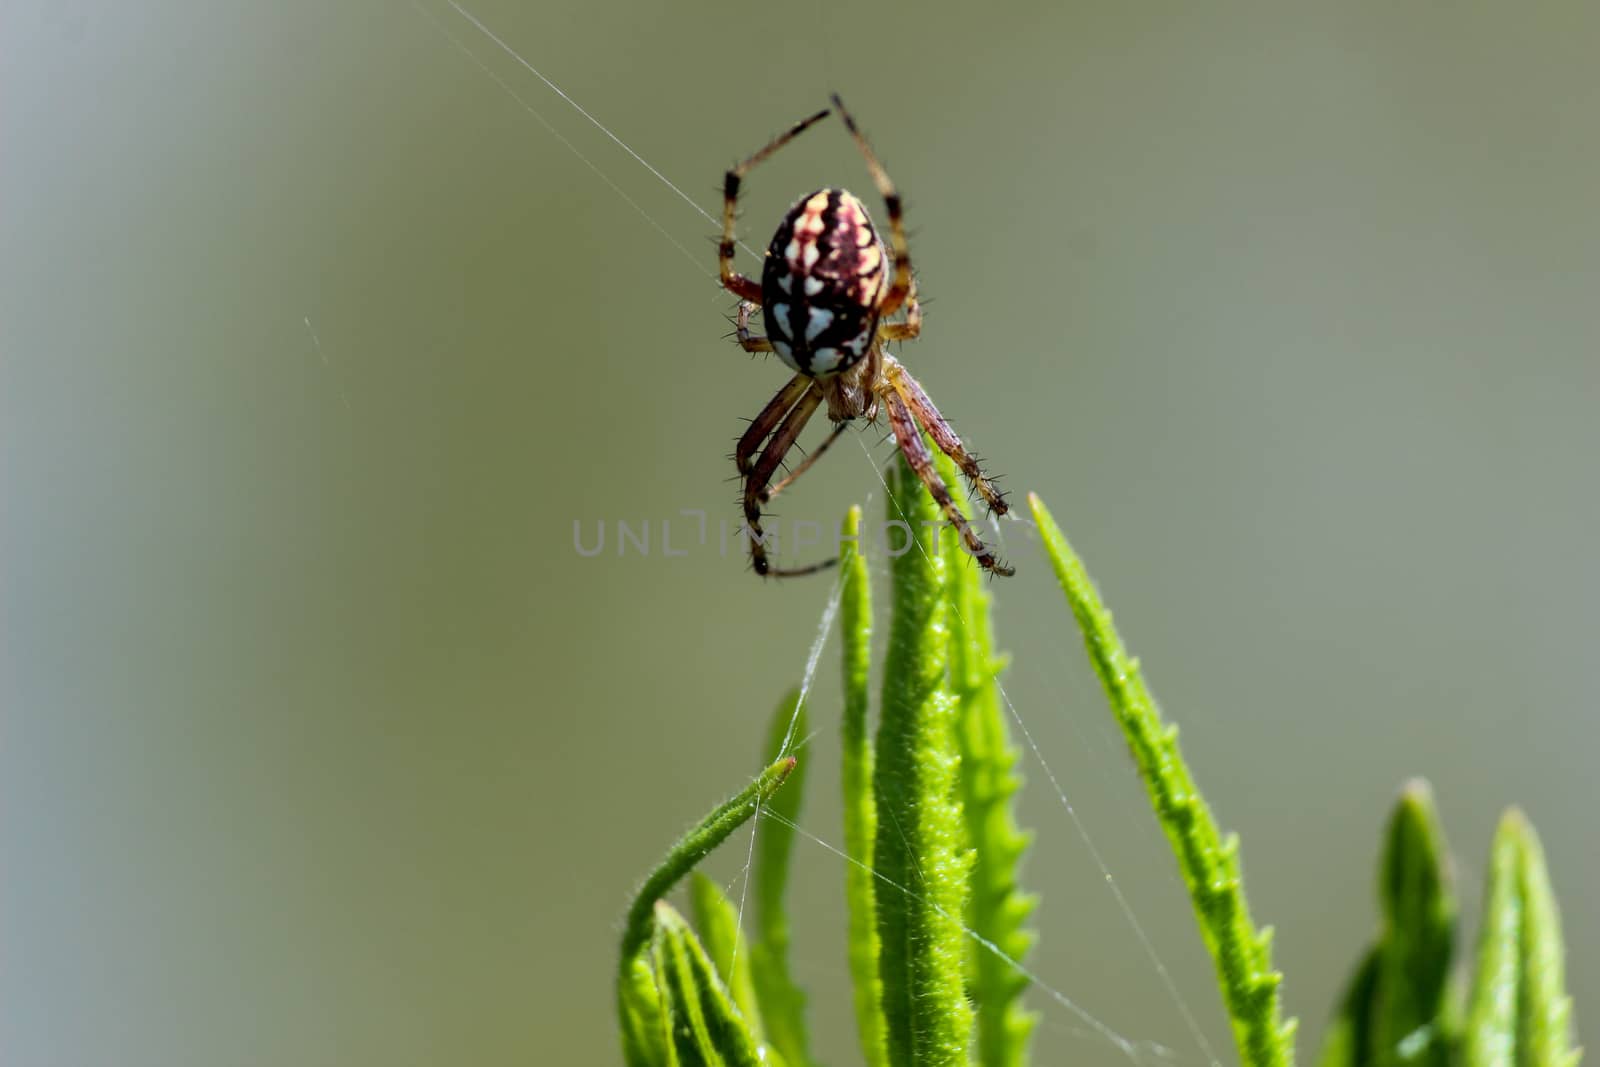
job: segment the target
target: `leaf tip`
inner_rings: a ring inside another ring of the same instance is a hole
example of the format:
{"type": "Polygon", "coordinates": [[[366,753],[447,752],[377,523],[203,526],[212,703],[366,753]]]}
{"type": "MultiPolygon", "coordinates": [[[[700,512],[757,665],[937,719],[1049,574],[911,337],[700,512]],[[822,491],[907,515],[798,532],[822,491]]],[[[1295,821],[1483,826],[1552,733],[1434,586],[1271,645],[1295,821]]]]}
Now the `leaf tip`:
{"type": "Polygon", "coordinates": [[[1028,504],[1036,522],[1047,531],[1053,529],[1055,525],[1053,518],[1037,493],[1029,492],[1027,496],[1028,504]]]}
{"type": "Polygon", "coordinates": [[[1525,812],[1518,805],[1511,805],[1503,812],[1498,828],[1500,832],[1515,835],[1519,837],[1525,837],[1532,833],[1532,825],[1525,812]]]}
{"type": "Polygon", "coordinates": [[[1431,807],[1433,803],[1433,791],[1430,783],[1425,777],[1418,776],[1407,780],[1401,786],[1399,791],[1401,802],[1413,802],[1425,804],[1431,807]]]}

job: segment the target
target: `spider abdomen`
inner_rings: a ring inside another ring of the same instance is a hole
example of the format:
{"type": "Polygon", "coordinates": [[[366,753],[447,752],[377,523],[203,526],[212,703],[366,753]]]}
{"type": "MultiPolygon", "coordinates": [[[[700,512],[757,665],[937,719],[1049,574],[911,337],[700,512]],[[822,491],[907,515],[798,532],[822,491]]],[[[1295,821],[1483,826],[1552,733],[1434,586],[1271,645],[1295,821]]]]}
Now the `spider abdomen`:
{"type": "Polygon", "coordinates": [[[799,200],[784,217],[766,253],[762,277],[762,299],[767,336],[780,358],[796,371],[816,378],[843,371],[865,356],[873,344],[889,257],[862,203],[843,189],[822,189],[799,200]]]}

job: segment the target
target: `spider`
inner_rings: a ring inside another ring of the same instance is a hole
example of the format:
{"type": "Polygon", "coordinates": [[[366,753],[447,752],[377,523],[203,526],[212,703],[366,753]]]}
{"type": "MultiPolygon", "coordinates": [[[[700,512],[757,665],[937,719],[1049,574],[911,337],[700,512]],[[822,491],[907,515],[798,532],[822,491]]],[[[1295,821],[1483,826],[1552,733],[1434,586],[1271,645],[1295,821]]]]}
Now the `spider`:
{"type": "Polygon", "coordinates": [[[760,412],[738,442],[734,456],[740,479],[753,569],[757,574],[785,577],[815,573],[832,565],[836,559],[798,568],[774,568],[769,561],[761,527],[762,508],[815,463],[855,418],[875,422],[881,405],[901,453],[962,538],[967,551],[991,574],[1012,575],[1015,569],[998,562],[957,506],[935,466],[923,432],[961,469],[994,514],[1007,514],[1007,502],[917,382],[897,359],[883,350],[886,342],[914,339],[921,331],[921,318],[898,192],[856,122],[835,93],[831,106],[802,120],[726,173],[719,263],[721,284],[740,299],[735,336],[746,353],[774,352],[796,374],[760,412]],[[741,183],[748,172],[836,109],[852,136],[885,203],[889,227],[887,247],[860,200],[842,188],[824,188],[801,198],[787,212],[768,246],[759,283],[734,270],[735,220],[741,183]],[[825,400],[834,428],[821,445],[775,485],[772,478],[811,417],[825,400]],[[763,313],[766,337],[752,334],[749,319],[758,307],[763,313]],[[903,309],[903,319],[887,321],[903,309]]]}

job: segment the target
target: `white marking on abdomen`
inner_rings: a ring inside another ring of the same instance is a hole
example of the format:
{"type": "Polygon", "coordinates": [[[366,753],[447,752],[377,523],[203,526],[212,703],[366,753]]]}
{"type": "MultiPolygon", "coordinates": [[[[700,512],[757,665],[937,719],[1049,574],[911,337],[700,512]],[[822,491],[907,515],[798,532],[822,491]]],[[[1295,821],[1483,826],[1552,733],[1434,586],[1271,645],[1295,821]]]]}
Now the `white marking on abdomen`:
{"type": "Polygon", "coordinates": [[[813,342],[832,323],[834,316],[833,312],[820,308],[809,308],[808,313],[808,321],[805,331],[805,338],[808,343],[813,342]]]}
{"type": "Polygon", "coordinates": [[[824,347],[813,350],[811,354],[811,365],[810,370],[813,375],[829,373],[837,369],[841,361],[841,354],[839,350],[833,347],[824,347]]]}

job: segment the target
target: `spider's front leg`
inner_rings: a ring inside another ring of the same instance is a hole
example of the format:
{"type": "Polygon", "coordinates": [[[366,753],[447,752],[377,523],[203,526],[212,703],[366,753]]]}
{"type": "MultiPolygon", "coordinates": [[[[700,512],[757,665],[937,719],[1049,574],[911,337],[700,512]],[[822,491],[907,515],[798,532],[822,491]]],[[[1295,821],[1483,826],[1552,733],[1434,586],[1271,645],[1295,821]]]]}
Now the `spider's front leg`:
{"type": "Polygon", "coordinates": [[[830,99],[847,127],[865,161],[880,194],[884,199],[888,225],[888,236],[893,268],[889,286],[878,309],[882,315],[891,315],[905,303],[912,290],[913,280],[910,253],[904,225],[902,200],[893,182],[868,141],[836,93],[830,99]]]}
{"type": "Polygon", "coordinates": [[[1015,573],[1013,568],[998,561],[980,539],[965,515],[960,511],[935,466],[933,456],[922,437],[917,417],[891,379],[891,387],[882,391],[882,397],[896,442],[911,468],[958,532],[968,552],[987,570],[994,574],[1009,576],[1015,573]]]}
{"type": "Polygon", "coordinates": [[[760,303],[761,287],[758,282],[741,274],[734,269],[734,258],[736,246],[736,222],[738,197],[744,176],[754,167],[765,160],[809,127],[829,114],[829,109],[824,109],[792,125],[789,130],[775,138],[725,174],[722,232],[719,244],[719,277],[722,285],[742,300],[760,303]]]}

